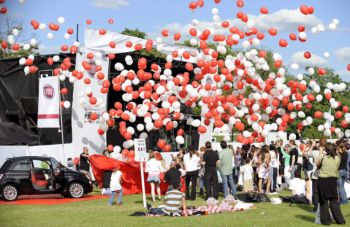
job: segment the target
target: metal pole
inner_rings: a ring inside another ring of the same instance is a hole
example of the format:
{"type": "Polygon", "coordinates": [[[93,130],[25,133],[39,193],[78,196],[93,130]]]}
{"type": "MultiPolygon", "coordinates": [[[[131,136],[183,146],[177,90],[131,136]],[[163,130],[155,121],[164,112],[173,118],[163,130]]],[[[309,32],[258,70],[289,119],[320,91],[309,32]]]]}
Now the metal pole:
{"type": "Polygon", "coordinates": [[[76,27],[76,41],[79,42],[79,24],[77,24],[76,27]]]}
{"type": "Polygon", "coordinates": [[[66,165],[65,149],[64,146],[64,132],[63,123],[62,110],[61,103],[59,104],[60,108],[60,128],[61,134],[62,146],[63,160],[63,164],[66,165]]]}
{"type": "Polygon", "coordinates": [[[142,192],[143,204],[144,208],[147,208],[146,199],[145,185],[144,176],[143,161],[140,162],[141,179],[142,183],[141,181],[142,185],[142,192]]]}

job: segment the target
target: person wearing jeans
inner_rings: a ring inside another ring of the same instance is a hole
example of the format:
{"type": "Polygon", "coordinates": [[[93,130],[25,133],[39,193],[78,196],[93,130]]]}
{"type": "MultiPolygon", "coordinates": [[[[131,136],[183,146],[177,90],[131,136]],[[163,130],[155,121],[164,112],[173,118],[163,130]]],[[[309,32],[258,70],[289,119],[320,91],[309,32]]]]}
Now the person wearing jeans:
{"type": "Polygon", "coordinates": [[[232,150],[227,148],[227,144],[226,141],[221,141],[220,145],[222,149],[219,153],[219,158],[220,160],[219,165],[219,169],[221,177],[223,182],[223,186],[224,198],[229,194],[236,195],[237,193],[235,184],[234,184],[232,171],[233,167],[232,162],[233,156],[233,152],[232,150]],[[231,193],[229,193],[229,186],[231,190],[231,193]]]}
{"type": "Polygon", "coordinates": [[[339,143],[339,149],[338,149],[340,157],[340,164],[338,169],[339,171],[339,176],[337,181],[338,187],[339,200],[340,204],[344,204],[348,203],[346,192],[344,186],[346,179],[347,181],[348,173],[347,168],[348,154],[346,150],[345,146],[342,142],[340,145],[339,143]]]}
{"type": "Polygon", "coordinates": [[[122,201],[123,191],[121,188],[120,190],[114,191],[113,190],[111,196],[109,200],[109,205],[112,205],[115,197],[116,193],[118,193],[117,204],[118,205],[122,204],[122,201]]]}

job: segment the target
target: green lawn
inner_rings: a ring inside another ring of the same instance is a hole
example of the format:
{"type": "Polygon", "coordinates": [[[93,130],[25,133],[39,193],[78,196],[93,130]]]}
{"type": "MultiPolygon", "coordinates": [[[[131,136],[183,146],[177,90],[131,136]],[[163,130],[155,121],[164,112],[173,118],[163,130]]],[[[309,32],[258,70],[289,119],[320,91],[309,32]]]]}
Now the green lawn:
{"type": "MultiPolygon", "coordinates": [[[[129,215],[136,211],[143,211],[142,204],[142,200],[140,195],[133,195],[131,196],[124,196],[123,206],[107,206],[107,199],[77,202],[60,205],[35,205],[31,206],[25,205],[0,205],[0,226],[39,226],[43,227],[50,226],[58,226],[62,227],[75,226],[179,226],[234,226],[265,227],[279,226],[283,227],[290,226],[318,226],[313,224],[314,216],[311,212],[311,207],[307,205],[292,205],[288,204],[274,205],[267,203],[256,204],[257,209],[232,213],[216,214],[205,216],[183,217],[130,217],[129,215]]],[[[350,204],[341,207],[347,223],[350,223],[350,204]]],[[[204,200],[198,197],[197,201],[187,203],[190,205],[204,205],[204,200]]],[[[156,206],[162,202],[155,202],[156,206]]]]}

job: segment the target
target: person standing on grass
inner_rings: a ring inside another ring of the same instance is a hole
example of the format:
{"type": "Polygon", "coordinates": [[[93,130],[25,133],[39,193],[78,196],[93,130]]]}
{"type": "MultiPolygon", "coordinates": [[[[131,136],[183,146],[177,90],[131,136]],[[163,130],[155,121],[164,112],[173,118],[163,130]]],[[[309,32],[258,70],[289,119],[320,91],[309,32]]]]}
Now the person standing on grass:
{"type": "Polygon", "coordinates": [[[343,142],[341,142],[338,147],[338,152],[341,160],[340,161],[339,169],[338,186],[339,199],[340,204],[344,204],[348,203],[348,201],[346,193],[344,186],[345,182],[346,181],[348,176],[347,167],[348,153],[346,152],[346,148],[343,142]]]}
{"type": "Polygon", "coordinates": [[[249,156],[247,156],[245,160],[245,164],[240,168],[240,174],[242,175],[243,183],[243,191],[245,192],[249,192],[254,191],[253,183],[254,171],[251,165],[251,160],[249,156]]]}
{"type": "Polygon", "coordinates": [[[185,154],[183,158],[184,162],[184,166],[186,173],[186,178],[185,176],[186,184],[186,199],[195,200],[196,198],[196,194],[197,180],[199,172],[200,166],[200,159],[197,155],[193,146],[189,146],[189,152],[185,154]],[[190,182],[191,184],[191,194],[190,191],[190,182]]]}
{"type": "Polygon", "coordinates": [[[90,172],[89,173],[90,168],[89,159],[89,155],[88,148],[86,147],[83,148],[83,154],[82,152],[80,156],[79,171],[85,175],[90,179],[91,179],[90,172]]]}
{"type": "Polygon", "coordinates": [[[277,193],[277,182],[279,163],[279,153],[275,145],[273,144],[272,143],[269,147],[270,161],[270,169],[269,173],[271,181],[271,192],[273,193],[277,193]]]}
{"type": "Polygon", "coordinates": [[[166,171],[164,176],[164,180],[168,183],[168,191],[169,191],[174,189],[174,186],[180,185],[181,181],[181,172],[176,168],[177,166],[178,165],[174,162],[173,161],[170,165],[170,166],[169,170],[166,171]]]}
{"type": "Polygon", "coordinates": [[[160,161],[158,161],[155,157],[154,152],[151,152],[149,155],[149,159],[146,163],[145,173],[146,171],[148,174],[147,182],[150,183],[151,187],[151,192],[152,200],[154,203],[155,199],[155,190],[157,190],[158,198],[160,201],[161,199],[160,180],[160,174],[165,171],[164,170],[160,161]]]}
{"type": "Polygon", "coordinates": [[[205,167],[205,172],[204,177],[205,175],[206,195],[206,199],[207,199],[213,196],[216,200],[218,197],[218,182],[217,167],[220,161],[219,158],[218,153],[212,149],[212,144],[208,140],[205,144],[206,150],[203,156],[203,163],[205,167]]]}
{"type": "MultiPolygon", "coordinates": [[[[203,165],[201,165],[199,172],[199,182],[200,191],[199,193],[201,197],[204,193],[205,183],[204,175],[205,169],[203,165]]],[[[199,158],[200,156],[201,164],[203,161],[203,157],[206,149],[205,147],[201,147],[198,153],[199,158]]]]}
{"type": "Polygon", "coordinates": [[[345,224],[345,221],[341,211],[339,202],[338,201],[337,178],[339,177],[339,173],[338,169],[340,164],[340,158],[337,154],[336,148],[335,144],[327,143],[325,150],[326,154],[321,156],[317,163],[317,166],[320,170],[318,181],[318,189],[320,209],[320,218],[321,224],[326,225],[331,225],[331,219],[329,209],[331,210],[334,220],[339,224],[345,224]]]}
{"type": "Polygon", "coordinates": [[[220,173],[223,183],[223,187],[224,197],[225,199],[227,195],[231,194],[235,196],[237,194],[236,187],[236,186],[233,181],[233,175],[232,173],[233,167],[232,163],[233,159],[233,154],[232,150],[227,147],[227,145],[226,141],[222,141],[221,140],[220,145],[222,149],[219,153],[219,160],[220,158],[219,169],[220,173]],[[231,190],[231,192],[229,192],[229,186],[231,190]]]}
{"type": "Polygon", "coordinates": [[[116,193],[118,193],[117,205],[121,205],[122,203],[123,189],[122,191],[121,181],[122,173],[119,169],[119,167],[118,167],[114,169],[112,174],[111,175],[110,186],[109,186],[112,193],[110,198],[109,201],[109,205],[112,205],[115,197],[116,193]]]}
{"type": "Polygon", "coordinates": [[[301,178],[301,168],[299,172],[299,169],[298,164],[299,152],[297,148],[296,144],[294,140],[290,140],[290,158],[290,167],[289,171],[291,172],[291,179],[297,178],[301,178]]]}

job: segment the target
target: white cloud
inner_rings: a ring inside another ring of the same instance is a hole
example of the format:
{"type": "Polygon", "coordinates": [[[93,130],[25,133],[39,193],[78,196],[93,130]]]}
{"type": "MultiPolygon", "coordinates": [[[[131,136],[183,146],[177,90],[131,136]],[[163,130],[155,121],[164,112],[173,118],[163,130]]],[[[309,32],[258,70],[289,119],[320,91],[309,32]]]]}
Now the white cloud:
{"type": "Polygon", "coordinates": [[[346,62],[350,62],[350,47],[344,47],[342,48],[341,48],[334,50],[334,52],[336,56],[338,59],[346,62]]]}
{"type": "Polygon", "coordinates": [[[91,0],[90,3],[90,5],[95,7],[102,8],[108,8],[117,9],[122,8],[128,6],[129,6],[129,0],[91,0]]]}
{"type": "Polygon", "coordinates": [[[342,79],[348,82],[350,82],[350,71],[344,70],[341,70],[334,72],[339,75],[342,79]]]}
{"type": "Polygon", "coordinates": [[[304,57],[304,53],[305,52],[301,51],[293,54],[290,61],[292,62],[290,63],[297,63],[300,67],[311,66],[324,66],[328,64],[328,63],[327,59],[321,57],[314,54],[312,54],[311,58],[307,59],[304,57]]]}
{"type": "MultiPolygon", "coordinates": [[[[298,25],[303,25],[307,28],[310,28],[323,22],[320,19],[313,15],[308,15],[308,16],[301,14],[299,9],[290,10],[288,9],[282,9],[267,15],[248,15],[249,19],[254,21],[254,27],[261,31],[265,31],[272,27],[276,28],[280,31],[292,31],[297,32],[298,25]]],[[[181,24],[177,22],[166,25],[161,28],[157,28],[158,31],[147,34],[153,38],[160,36],[160,30],[165,28],[168,29],[171,34],[178,32],[182,34],[186,38],[188,38],[188,29],[193,26],[190,24],[181,24]]],[[[221,27],[221,22],[217,23],[210,21],[200,21],[196,27],[198,31],[198,34],[205,29],[211,29],[220,34],[228,34],[230,30],[221,27]]],[[[230,27],[234,26],[242,30],[246,29],[246,23],[244,23],[238,19],[225,19],[230,22],[230,27]]]]}

